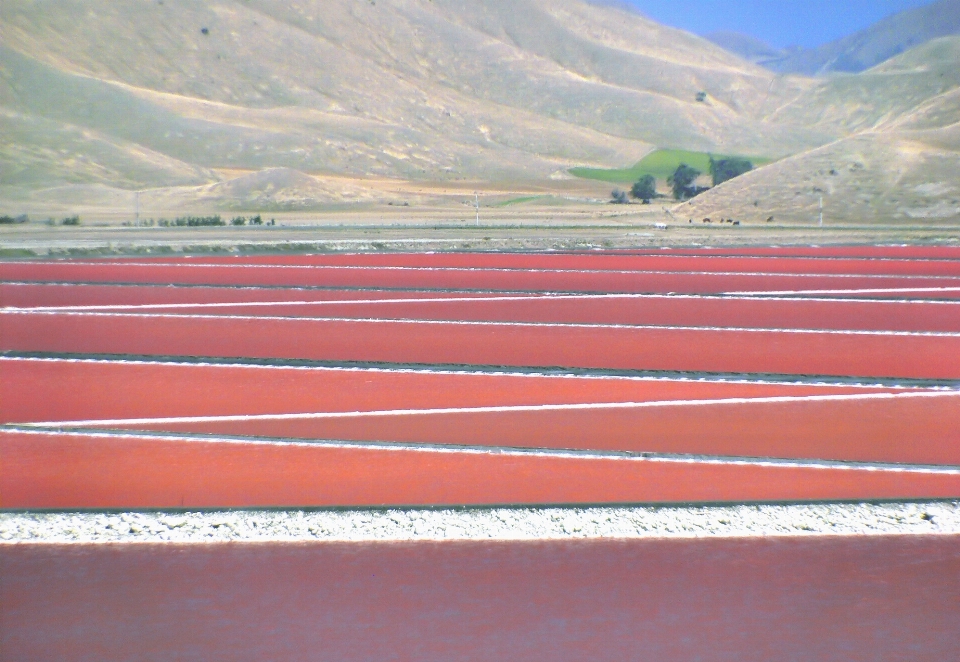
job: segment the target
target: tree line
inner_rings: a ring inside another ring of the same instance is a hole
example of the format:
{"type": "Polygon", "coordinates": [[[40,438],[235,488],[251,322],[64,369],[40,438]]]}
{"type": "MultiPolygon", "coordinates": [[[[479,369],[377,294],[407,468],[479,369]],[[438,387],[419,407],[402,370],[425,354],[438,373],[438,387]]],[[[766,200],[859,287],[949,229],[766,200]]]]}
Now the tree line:
{"type": "MultiPolygon", "coordinates": [[[[700,170],[682,162],[667,180],[675,200],[684,201],[692,198],[711,188],[695,184],[702,174],[700,170]]],[[[715,160],[711,156],[709,170],[714,187],[752,170],[754,166],[750,160],[736,157],[715,160]]],[[[643,176],[632,185],[629,195],[645,204],[658,197],[655,176],[648,174],[643,176]]],[[[628,201],[626,192],[616,189],[612,193],[612,202],[625,205],[628,201]]]]}

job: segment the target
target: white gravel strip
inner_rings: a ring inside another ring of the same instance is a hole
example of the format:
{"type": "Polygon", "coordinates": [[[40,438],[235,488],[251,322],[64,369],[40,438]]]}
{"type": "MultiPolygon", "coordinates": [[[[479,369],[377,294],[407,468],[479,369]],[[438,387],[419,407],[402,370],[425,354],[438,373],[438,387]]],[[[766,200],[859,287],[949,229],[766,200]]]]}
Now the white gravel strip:
{"type": "Polygon", "coordinates": [[[298,542],[346,542],[608,539],[709,538],[863,535],[960,535],[960,501],[873,504],[747,505],[687,507],[650,506],[646,507],[419,509],[361,510],[287,510],[178,512],[76,513],[0,513],[0,544],[149,543],[298,542]]]}

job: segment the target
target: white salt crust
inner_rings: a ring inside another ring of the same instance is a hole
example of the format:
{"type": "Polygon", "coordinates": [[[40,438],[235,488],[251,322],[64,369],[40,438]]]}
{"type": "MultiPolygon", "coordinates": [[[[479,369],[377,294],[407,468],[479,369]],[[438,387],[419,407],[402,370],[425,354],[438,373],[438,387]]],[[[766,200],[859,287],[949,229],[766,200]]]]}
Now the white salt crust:
{"type": "Polygon", "coordinates": [[[916,535],[960,535],[960,501],[869,504],[751,505],[684,507],[647,506],[643,507],[326,510],[233,510],[194,512],[58,513],[0,513],[0,545],[134,543],[310,542],[493,541],[593,539],[724,538],[787,536],[916,535]]]}

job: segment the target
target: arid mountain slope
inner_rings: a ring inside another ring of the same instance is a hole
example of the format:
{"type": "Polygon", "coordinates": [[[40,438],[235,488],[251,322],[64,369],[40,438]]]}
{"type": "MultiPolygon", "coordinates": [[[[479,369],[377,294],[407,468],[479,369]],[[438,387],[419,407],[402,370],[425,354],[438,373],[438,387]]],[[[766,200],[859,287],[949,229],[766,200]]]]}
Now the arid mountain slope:
{"type": "MultiPolygon", "coordinates": [[[[860,100],[850,117],[862,122],[862,130],[832,144],[785,159],[728,182],[681,206],[676,214],[700,220],[705,217],[725,217],[756,221],[772,216],[779,220],[812,222],[818,217],[819,197],[823,196],[829,222],[849,222],[866,220],[960,220],[960,68],[960,36],[936,40],[893,59],[857,77],[838,79],[836,84],[849,80],[859,94],[848,93],[851,104],[860,100]],[[867,90],[884,90],[884,80],[898,102],[883,114],[870,104],[867,90]],[[904,80],[913,82],[905,87],[904,80]]],[[[824,117],[837,110],[825,105],[824,117]]],[[[832,92],[843,98],[836,85],[832,92]]]]}
{"type": "Polygon", "coordinates": [[[872,129],[906,115],[941,95],[960,86],[960,37],[950,37],[931,41],[860,74],[854,75],[839,75],[826,80],[806,94],[781,107],[769,119],[776,122],[797,123],[837,135],[872,129]]]}
{"type": "MultiPolygon", "coordinates": [[[[955,136],[943,123],[960,82],[960,48],[955,40],[934,41],[863,74],[819,80],[774,74],[691,34],[661,26],[627,10],[575,0],[127,0],[4,0],[0,5],[0,203],[12,210],[41,208],[44,201],[83,200],[92,207],[116,199],[130,206],[134,190],[151,189],[147,198],[182,209],[201,202],[205,208],[308,209],[364,200],[382,201],[391,181],[542,185],[568,178],[571,166],[627,167],[655,148],[675,148],[791,159],[750,174],[750,181],[828,151],[850,149],[881,134],[930,150],[952,153],[955,136]]],[[[718,198],[738,182],[709,193],[703,200],[718,198]]]]}
{"type": "Polygon", "coordinates": [[[55,179],[158,185],[208,178],[206,169],[288,167],[307,171],[416,177],[541,178],[578,164],[627,164],[656,145],[780,155],[827,141],[834,136],[763,120],[763,116],[809,88],[807,80],[779,78],[691,35],[657,25],[631,13],[570,0],[379,0],[297,0],[283,4],[264,0],[65,0],[56,3],[12,0],[0,4],[0,105],[9,134],[0,148],[14,171],[2,177],[8,185],[55,179]],[[52,136],[60,136],[78,163],[97,164],[66,173],[52,136]],[[700,90],[709,93],[705,104],[695,101],[700,90]]]}

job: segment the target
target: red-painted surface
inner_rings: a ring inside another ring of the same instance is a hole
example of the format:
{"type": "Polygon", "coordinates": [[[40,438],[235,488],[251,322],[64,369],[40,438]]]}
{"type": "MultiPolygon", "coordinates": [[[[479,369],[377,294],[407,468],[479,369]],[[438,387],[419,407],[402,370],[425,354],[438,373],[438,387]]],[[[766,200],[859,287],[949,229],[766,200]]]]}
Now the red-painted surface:
{"type": "MultiPolygon", "coordinates": [[[[960,536],[494,543],[28,546],[0,545],[0,659],[116,662],[133,659],[262,660],[632,660],[731,662],[778,660],[942,662],[956,657],[960,613],[960,536]]],[[[693,460],[684,461],[469,450],[463,444],[960,464],[960,408],[952,397],[686,405],[639,409],[491,412],[154,426],[210,433],[460,444],[441,450],[152,437],[0,431],[0,508],[152,508],[717,502],[960,498],[960,473],[906,468],[693,460]]],[[[300,320],[1,314],[0,350],[619,368],[960,379],[960,337],[511,325],[418,324],[300,320]]],[[[0,359],[0,421],[251,414],[901,392],[887,389],[556,377],[0,359]]],[[[0,264],[0,278],[418,288],[422,287],[651,292],[954,286],[960,279],[617,273],[163,267],[5,264],[0,264]]],[[[952,307],[911,303],[649,300],[612,304],[575,302],[381,304],[259,310],[256,314],[337,314],[492,319],[710,326],[796,326],[959,331],[952,307]]],[[[595,270],[626,264],[677,270],[956,274],[960,249],[856,248],[833,249],[733,249],[729,254],[891,257],[897,260],[780,260],[567,256],[379,256],[360,260],[379,264],[586,265],[595,270]]],[[[407,297],[410,292],[348,292],[265,289],[0,285],[0,305],[60,305],[407,297]]],[[[937,292],[912,297],[957,298],[960,294],[937,292]]]]}
{"type": "Polygon", "coordinates": [[[0,312],[0,346],[3,350],[150,355],[244,357],[441,364],[566,367],[783,374],[946,379],[960,378],[960,335],[895,335],[891,334],[757,331],[549,325],[465,324],[445,322],[353,321],[270,318],[234,318],[125,315],[0,312]]]}
{"type": "Polygon", "coordinates": [[[455,451],[353,448],[267,443],[234,443],[214,441],[0,432],[0,508],[120,508],[420,505],[763,501],[782,501],[960,497],[960,474],[849,468],[665,461],[638,459],[565,457],[455,451]]]}
{"type": "Polygon", "coordinates": [[[771,660],[816,660],[820,662],[860,662],[955,659],[960,614],[960,537],[482,543],[238,545],[0,548],[5,658],[12,660],[73,660],[77,662],[119,662],[130,660],[344,661],[393,660],[487,662],[510,660],[554,662],[653,660],[664,662],[767,662],[771,660]]]}
{"type": "Polygon", "coordinates": [[[519,411],[378,416],[354,416],[301,420],[258,420],[111,425],[115,428],[311,439],[329,439],[565,449],[581,449],[738,456],[960,465],[960,394],[945,398],[913,398],[897,400],[863,400],[724,403],[647,408],[519,411]]]}
{"type": "Polygon", "coordinates": [[[336,412],[604,402],[635,402],[820,395],[844,395],[904,391],[898,389],[754,383],[729,383],[597,377],[476,374],[263,366],[238,366],[17,359],[0,359],[0,422],[35,422],[101,419],[318,412],[336,412]]]}
{"type": "MultiPolygon", "coordinates": [[[[804,274],[862,274],[960,276],[960,260],[856,259],[837,257],[827,260],[815,258],[789,257],[686,255],[677,254],[633,255],[615,254],[497,253],[366,253],[359,254],[280,255],[274,256],[218,256],[166,257],[151,259],[146,263],[247,265],[333,266],[511,269],[551,269],[568,270],[702,272],[804,274]]],[[[126,264],[145,263],[135,258],[103,261],[108,264],[126,264]]]]}
{"type": "Polygon", "coordinates": [[[236,305],[212,307],[202,305],[171,309],[150,309],[143,311],[177,315],[253,315],[299,317],[334,318],[421,319],[427,320],[618,324],[630,325],[842,330],[938,331],[947,332],[960,330],[960,302],[926,301],[856,301],[799,299],[703,298],[655,296],[602,298],[559,298],[540,296],[533,298],[513,298],[506,300],[457,300],[453,297],[412,302],[408,301],[367,303],[345,302],[299,305],[236,305]]]}
{"type": "MultiPolygon", "coordinates": [[[[960,379],[960,321],[952,303],[925,301],[834,301],[671,297],[347,303],[343,299],[449,296],[419,291],[347,291],[336,287],[527,289],[590,291],[701,291],[946,286],[960,278],[905,277],[902,273],[954,273],[949,259],[827,259],[459,254],[200,259],[160,261],[14,262],[0,264],[0,278],[104,281],[101,285],[4,285],[0,291],[6,306],[330,300],[330,305],[202,308],[168,314],[0,312],[0,349],[19,352],[280,359],[438,365],[489,365],[542,368],[593,368],[877,378],[960,379]],[[237,284],[251,287],[141,287],[108,285],[112,282],[237,284]],[[344,265],[413,265],[418,268],[303,266],[334,263],[344,265]],[[689,273],[616,272],[613,268],[660,269],[689,273]],[[936,331],[941,333],[868,333],[866,329],[936,331]],[[274,286],[321,285],[331,290],[278,289],[274,286]],[[354,316],[374,319],[314,319],[297,315],[354,316]],[[695,273],[753,268],[767,273],[695,273]]],[[[155,423],[150,429],[180,433],[449,445],[452,452],[414,451],[80,437],[9,436],[4,473],[27,498],[67,507],[131,499],[130,504],[176,505],[176,493],[194,505],[358,505],[374,503],[484,503],[590,501],[821,499],[953,495],[956,478],[949,474],[747,465],[477,454],[464,445],[922,464],[960,465],[960,412],[956,396],[940,397],[683,404],[649,407],[516,411],[466,411],[284,420],[155,423]]],[[[0,420],[14,422],[532,406],[871,393],[885,389],[764,384],[727,384],[632,379],[86,362],[0,360],[0,420]]]]}
{"type": "Polygon", "coordinates": [[[131,660],[277,661],[330,660],[344,661],[405,660],[424,662],[511,660],[558,662],[653,660],[664,662],[767,662],[771,660],[814,660],[821,662],[942,662],[956,658],[960,602],[960,537],[520,542],[498,543],[171,545],[0,547],[0,620],[3,624],[4,660],[71,660],[75,662],[124,662],[131,660]]]}
{"type": "MultiPolygon", "coordinates": [[[[149,285],[90,285],[71,283],[0,283],[0,306],[21,307],[132,305],[156,305],[194,303],[203,304],[207,303],[352,300],[466,297],[488,297],[484,293],[468,292],[449,293],[433,291],[354,290],[282,288],[249,286],[241,288],[237,287],[149,285]]],[[[497,297],[510,296],[530,296],[498,293],[497,297]]]]}
{"type": "MultiPolygon", "coordinates": [[[[813,273],[785,274],[748,273],[723,273],[554,271],[414,268],[269,266],[191,264],[187,263],[57,262],[0,262],[0,279],[22,281],[56,281],[231,285],[252,285],[474,289],[517,291],[625,292],[630,293],[713,293],[747,291],[835,290],[901,288],[960,288],[960,276],[828,275],[813,273]]],[[[916,293],[919,298],[960,298],[960,290],[949,292],[916,293]]]]}
{"type": "Polygon", "coordinates": [[[492,321],[565,322],[677,326],[919,331],[955,331],[960,329],[960,302],[930,301],[787,299],[712,297],[632,296],[598,298],[507,295],[516,301],[505,300],[502,294],[334,290],[210,287],[109,286],[46,284],[0,284],[0,305],[15,307],[58,306],[99,306],[199,304],[195,307],[153,309],[166,314],[251,315],[329,317],[366,317],[492,321]],[[278,304],[285,301],[324,301],[322,305],[239,305],[250,302],[278,304]],[[369,300],[407,299],[396,303],[369,303],[369,300]],[[212,303],[239,303],[235,306],[205,306],[212,303]]]}
{"type": "MultiPolygon", "coordinates": [[[[960,465],[960,395],[928,398],[679,404],[668,407],[625,409],[460,412],[343,417],[331,419],[142,423],[107,427],[273,437],[569,449],[623,450],[671,453],[946,464],[960,465]]],[[[473,407],[820,396],[907,392],[898,389],[594,378],[288,368],[0,359],[0,422],[82,421],[107,419],[440,409],[473,407]]]]}

